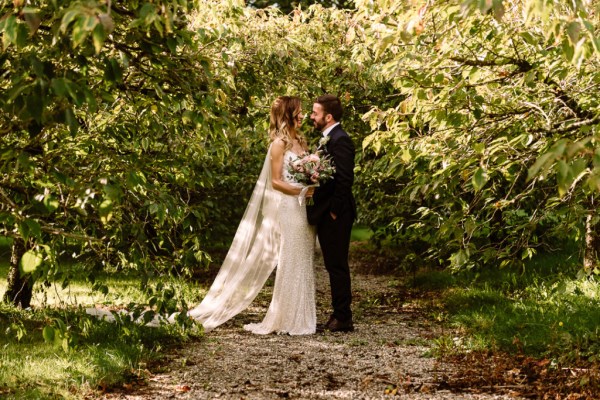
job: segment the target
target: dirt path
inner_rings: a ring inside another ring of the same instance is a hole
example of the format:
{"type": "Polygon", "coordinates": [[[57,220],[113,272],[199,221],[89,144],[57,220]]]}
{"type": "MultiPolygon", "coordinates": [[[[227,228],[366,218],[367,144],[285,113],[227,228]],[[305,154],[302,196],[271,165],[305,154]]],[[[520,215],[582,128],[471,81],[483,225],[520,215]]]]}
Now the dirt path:
{"type": "MultiPolygon", "coordinates": [[[[251,334],[242,329],[243,324],[261,320],[269,303],[272,288],[267,287],[249,309],[231,321],[206,335],[203,340],[186,344],[184,348],[168,356],[158,372],[151,376],[147,385],[137,387],[133,390],[108,394],[105,399],[115,400],[162,399],[276,399],[280,398],[303,399],[376,399],[396,396],[413,399],[516,399],[515,393],[506,392],[502,394],[468,392],[458,393],[445,390],[444,380],[452,371],[429,354],[439,330],[414,303],[401,294],[400,283],[392,277],[369,275],[353,272],[354,307],[356,331],[348,334],[329,333],[298,337],[283,335],[260,336],[251,334]]],[[[317,259],[317,302],[319,321],[325,320],[328,315],[329,295],[328,280],[320,259],[317,259]]],[[[359,270],[355,264],[353,270],[359,270]]]]}

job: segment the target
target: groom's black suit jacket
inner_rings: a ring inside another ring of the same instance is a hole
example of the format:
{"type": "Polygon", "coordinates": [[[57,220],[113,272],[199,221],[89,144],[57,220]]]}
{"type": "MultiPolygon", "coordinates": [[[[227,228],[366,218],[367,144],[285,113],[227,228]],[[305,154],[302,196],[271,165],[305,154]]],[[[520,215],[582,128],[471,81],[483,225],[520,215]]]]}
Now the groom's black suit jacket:
{"type": "Polygon", "coordinates": [[[327,181],[316,188],[313,197],[314,205],[308,206],[307,211],[308,222],[312,225],[317,225],[332,212],[338,217],[349,218],[353,221],[356,217],[356,204],[351,190],[354,179],[354,160],[355,152],[353,143],[349,136],[340,125],[336,125],[328,134],[329,140],[323,148],[324,154],[328,154],[332,157],[336,170],[333,179],[327,181]]]}

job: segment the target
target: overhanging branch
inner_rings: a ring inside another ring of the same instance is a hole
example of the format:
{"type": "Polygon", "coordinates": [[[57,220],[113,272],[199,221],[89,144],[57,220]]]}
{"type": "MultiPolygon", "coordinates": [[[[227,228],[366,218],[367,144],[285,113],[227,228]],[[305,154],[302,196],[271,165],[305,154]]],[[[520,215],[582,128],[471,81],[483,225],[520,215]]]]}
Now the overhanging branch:
{"type": "Polygon", "coordinates": [[[519,72],[526,72],[532,69],[532,65],[526,60],[514,59],[510,58],[501,60],[484,60],[470,59],[459,57],[449,57],[453,61],[459,62],[465,65],[482,67],[486,66],[495,67],[510,65],[514,65],[519,67],[519,72]]]}

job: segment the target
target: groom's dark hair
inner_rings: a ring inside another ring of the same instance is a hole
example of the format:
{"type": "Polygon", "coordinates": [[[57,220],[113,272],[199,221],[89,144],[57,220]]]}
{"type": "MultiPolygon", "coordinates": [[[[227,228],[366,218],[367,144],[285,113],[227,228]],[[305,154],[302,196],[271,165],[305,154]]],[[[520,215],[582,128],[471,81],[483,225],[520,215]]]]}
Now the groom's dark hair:
{"type": "Polygon", "coordinates": [[[326,114],[331,114],[335,121],[337,122],[341,121],[343,114],[343,110],[341,102],[337,96],[329,94],[324,95],[320,96],[314,102],[320,104],[323,108],[326,114]]]}

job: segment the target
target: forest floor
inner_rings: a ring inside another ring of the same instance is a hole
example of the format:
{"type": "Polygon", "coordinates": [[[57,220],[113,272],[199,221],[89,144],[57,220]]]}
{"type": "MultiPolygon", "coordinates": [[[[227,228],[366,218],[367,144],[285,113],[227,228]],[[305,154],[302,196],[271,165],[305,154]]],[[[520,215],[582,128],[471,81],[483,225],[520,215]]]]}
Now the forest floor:
{"type": "MultiPolygon", "coordinates": [[[[451,331],[435,318],[436,293],[420,293],[409,288],[407,279],[391,274],[371,274],[374,260],[351,256],[354,300],[355,331],[351,333],[322,333],[309,336],[269,335],[254,335],[243,330],[243,324],[261,321],[269,304],[272,286],[268,284],[248,310],[201,338],[170,350],[160,363],[148,366],[145,378],[102,395],[105,400],[189,399],[375,399],[396,397],[410,399],[483,399],[558,398],[581,399],[586,397],[561,395],[555,391],[541,361],[500,354],[451,354],[439,356],[441,337],[460,342],[460,335],[451,331]]],[[[318,321],[325,321],[329,314],[329,292],[328,279],[321,258],[316,257],[318,321]]]]}

